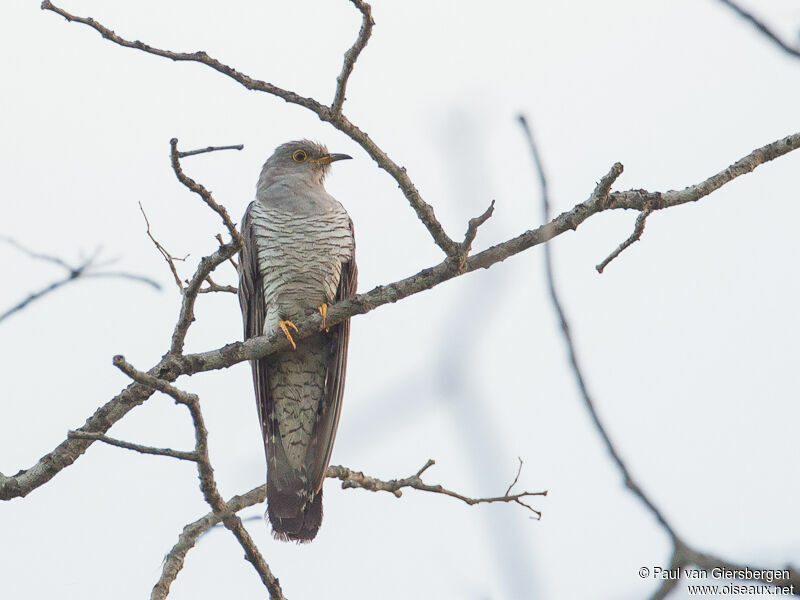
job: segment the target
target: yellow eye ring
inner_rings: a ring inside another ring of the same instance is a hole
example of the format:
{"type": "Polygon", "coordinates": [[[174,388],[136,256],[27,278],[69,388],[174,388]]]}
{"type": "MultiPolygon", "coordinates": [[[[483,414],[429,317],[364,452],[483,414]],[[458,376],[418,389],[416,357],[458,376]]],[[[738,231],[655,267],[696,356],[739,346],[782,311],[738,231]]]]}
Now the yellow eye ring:
{"type": "Polygon", "coordinates": [[[300,149],[294,151],[292,155],[293,160],[296,162],[304,162],[307,158],[307,154],[304,150],[300,149]]]}

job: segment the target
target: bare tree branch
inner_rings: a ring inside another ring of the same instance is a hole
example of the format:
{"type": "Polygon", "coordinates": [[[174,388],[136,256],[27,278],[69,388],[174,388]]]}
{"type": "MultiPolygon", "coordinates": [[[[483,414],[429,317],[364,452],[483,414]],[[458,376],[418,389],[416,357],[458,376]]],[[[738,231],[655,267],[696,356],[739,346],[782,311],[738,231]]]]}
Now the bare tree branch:
{"type": "MultiPolygon", "coordinates": [[[[406,487],[454,497],[471,505],[492,502],[513,502],[519,504],[540,516],[540,513],[520,500],[527,496],[545,496],[547,492],[511,494],[511,490],[517,481],[519,473],[504,495],[496,498],[482,498],[474,499],[443,489],[427,489],[441,486],[428,486],[420,481],[421,474],[436,462],[431,459],[412,476],[404,479],[384,481],[344,467],[335,465],[329,466],[326,477],[342,481],[342,489],[366,489],[372,491],[386,491],[398,497],[402,495],[401,488],[406,487]]],[[[169,587],[182,568],[187,554],[205,532],[222,523],[222,515],[211,512],[185,526],[177,542],[166,556],[162,569],[162,574],[154,589],[150,600],[162,600],[166,598],[169,587]]],[[[226,502],[228,509],[231,513],[236,513],[244,509],[264,502],[266,498],[266,485],[260,485],[241,495],[234,496],[226,502]]],[[[521,460],[519,470],[523,465],[521,460]]]]}
{"type": "MultiPolygon", "coordinates": [[[[30,468],[21,470],[13,476],[6,476],[0,473],[0,500],[6,500],[17,497],[24,497],[34,489],[44,484],[62,470],[70,465],[82,455],[94,440],[74,437],[65,440],[50,452],[46,454],[30,468]]],[[[112,425],[120,420],[132,409],[141,404],[154,393],[152,388],[134,382],[94,412],[77,431],[93,434],[105,434],[112,425]]],[[[191,308],[187,309],[187,297],[192,297],[210,272],[236,252],[237,248],[233,243],[220,248],[212,254],[202,259],[195,274],[186,290],[176,330],[180,330],[173,334],[173,340],[179,335],[185,336],[185,331],[191,318],[191,308]]],[[[174,381],[180,374],[173,354],[168,353],[147,373],[152,376],[174,381]]]]}
{"type": "MultiPolygon", "coordinates": [[[[393,177],[419,218],[426,227],[436,243],[448,256],[457,256],[460,246],[448,236],[437,219],[432,207],[424,201],[403,167],[398,165],[364,132],[348,120],[341,111],[336,111],[312,98],[307,98],[269,83],[254,79],[221,62],[202,51],[191,53],[175,52],[156,48],[139,41],[130,41],[120,37],[112,30],[102,25],[93,19],[75,16],[52,4],[49,0],[45,0],[40,7],[44,10],[48,10],[60,15],[69,21],[84,24],[96,30],[106,39],[119,45],[177,61],[189,61],[203,64],[236,81],[248,89],[263,92],[280,98],[290,103],[302,106],[313,112],[323,121],[331,123],[334,127],[358,143],[375,161],[378,165],[393,177]]],[[[343,77],[342,81],[346,82],[348,77],[343,77]]],[[[354,62],[358,52],[352,58],[354,62]]],[[[360,2],[366,8],[366,3],[360,2]]],[[[345,61],[344,75],[347,63],[345,61]]]]}
{"type": "Polygon", "coordinates": [[[355,65],[356,60],[367,44],[371,34],[374,21],[372,18],[370,5],[362,0],[350,0],[362,14],[362,24],[357,38],[352,47],[345,53],[343,66],[340,74],[337,78],[337,84],[334,99],[331,106],[331,111],[336,114],[341,114],[343,104],[346,99],[345,95],[347,83],[355,65]]]}
{"type": "MultiPolygon", "coordinates": [[[[200,196],[206,205],[219,215],[228,230],[232,240],[230,244],[225,245],[221,244],[219,250],[214,256],[221,252],[224,254],[223,261],[229,259],[242,247],[243,243],[241,236],[228,214],[226,209],[215,201],[210,192],[203,186],[184,174],[180,164],[177,146],[178,142],[177,138],[172,138],[170,142],[171,152],[171,164],[174,172],[179,181],[190,190],[200,196]]],[[[189,328],[194,319],[194,305],[202,283],[220,263],[206,258],[201,261],[195,274],[183,290],[183,300],[180,315],[173,334],[170,349],[170,354],[180,354],[183,350],[185,338],[189,328]]]]}
{"type": "MultiPolygon", "coordinates": [[[[44,456],[31,467],[20,471],[12,476],[6,476],[0,473],[0,500],[8,500],[18,497],[24,497],[33,490],[46,483],[62,470],[70,465],[82,455],[94,440],[70,437],[44,456]]],[[[141,404],[152,394],[152,390],[138,384],[132,384],[95,411],[77,431],[92,433],[105,433],[112,425],[120,420],[132,409],[141,404]]],[[[153,372],[161,373],[165,367],[163,360],[153,372]]]]}
{"type": "Polygon", "coordinates": [[[214,282],[210,275],[206,277],[207,286],[199,289],[197,293],[207,293],[220,292],[236,294],[238,293],[238,287],[234,286],[226,285],[221,285],[214,282]]]}
{"type": "Polygon", "coordinates": [[[194,304],[202,284],[215,268],[235,254],[241,248],[235,241],[221,247],[211,255],[202,259],[198,265],[197,270],[184,289],[183,298],[179,317],[175,327],[169,353],[178,356],[183,350],[186,335],[191,324],[194,320],[194,304]]]}
{"type": "MultiPolygon", "coordinates": [[[[268,83],[251,78],[209,56],[205,52],[181,53],[158,49],[138,41],[125,40],[106,27],[92,19],[74,16],[45,0],[42,4],[42,9],[53,11],[70,21],[78,22],[93,28],[105,38],[117,44],[174,60],[200,62],[233,79],[248,88],[280,97],[288,102],[300,105],[310,110],[358,143],[375,161],[395,179],[409,202],[436,242],[449,257],[458,257],[460,246],[446,234],[436,217],[431,206],[424,202],[404,169],[395,163],[362,131],[348,120],[341,112],[337,112],[313,99],[303,97],[268,83]]],[[[652,193],[641,191],[619,192],[609,199],[611,208],[636,208],[640,210],[657,209],[699,199],[735,177],[760,164],[796,148],[798,141],[797,136],[791,136],[774,144],[789,144],[789,147],[764,148],[760,149],[768,154],[779,153],[762,161],[759,157],[746,157],[749,161],[741,164],[737,163],[703,183],[678,192],[652,193]]],[[[602,196],[603,189],[599,187],[598,192],[602,196]]]]}
{"type": "Polygon", "coordinates": [[[800,49],[791,46],[787,44],[762,21],[757,17],[736,3],[730,0],[720,0],[720,2],[730,8],[742,18],[750,23],[768,39],[786,53],[796,58],[800,58],[800,49]]]}
{"type": "Polygon", "coordinates": [[[185,52],[174,52],[153,47],[140,41],[129,41],[119,36],[112,30],[104,26],[91,18],[86,18],[73,15],[54,5],[48,0],[44,0],[41,5],[41,10],[48,10],[60,15],[68,21],[80,23],[88,26],[100,33],[103,38],[121,46],[138,50],[175,61],[197,62],[205,65],[238,82],[248,89],[265,92],[283,99],[288,102],[303,106],[317,113],[329,111],[328,107],[311,98],[305,98],[293,92],[285,90],[266,82],[253,79],[209,56],[203,51],[189,53],[185,52]]]}
{"type": "MultiPolygon", "coordinates": [[[[151,600],[163,600],[167,597],[171,583],[176,579],[178,574],[182,570],[186,555],[194,546],[201,535],[213,527],[222,522],[222,516],[212,511],[199,519],[185,526],[177,542],[169,552],[163,562],[161,575],[154,587],[151,594],[151,600]]],[[[245,508],[264,502],[266,498],[266,485],[261,485],[240,496],[235,496],[226,502],[229,512],[236,513],[245,508]]]]}
{"type": "Polygon", "coordinates": [[[214,200],[210,192],[202,185],[185,175],[180,164],[181,155],[193,155],[202,152],[213,151],[213,148],[196,151],[191,151],[182,153],[177,150],[178,139],[173,137],[170,141],[171,151],[171,164],[174,172],[178,180],[191,191],[199,195],[206,204],[215,212],[220,216],[230,235],[232,240],[241,247],[243,242],[241,236],[225,208],[214,200]]]}
{"type": "Polygon", "coordinates": [[[464,240],[461,245],[463,253],[466,257],[471,249],[472,244],[476,237],[478,228],[486,222],[492,215],[494,211],[495,202],[493,199],[488,208],[480,215],[469,220],[467,229],[464,240]]]}
{"type": "Polygon", "coordinates": [[[687,203],[696,201],[708,195],[738,177],[751,172],[759,166],[795,150],[800,146],[800,133],[795,133],[757,149],[733,163],[732,165],[701,182],[678,191],[672,190],[663,193],[657,192],[648,192],[644,190],[632,190],[621,192],[614,192],[608,196],[608,209],[624,208],[642,211],[647,210],[658,210],[687,203]]]}
{"type": "Polygon", "coordinates": [[[605,259],[595,267],[598,273],[602,273],[606,266],[617,257],[626,249],[641,238],[645,228],[646,219],[652,212],[652,210],[645,210],[640,213],[635,223],[634,230],[630,236],[623,242],[605,259]]]}
{"type": "Polygon", "coordinates": [[[178,258],[171,255],[159,241],[153,236],[151,232],[149,220],[142,206],[141,202],[137,202],[146,224],[146,234],[153,243],[158,251],[166,261],[176,283],[180,291],[183,292],[183,286],[174,261],[184,261],[188,258],[188,254],[182,258],[178,258]]]}
{"type": "Polygon", "coordinates": [[[14,247],[33,259],[52,263],[66,270],[67,274],[64,278],[60,279],[29,295],[13,306],[0,314],[0,322],[22,310],[35,301],[63,286],[79,279],[98,278],[109,278],[126,279],[146,284],[158,290],[162,289],[158,283],[147,277],[119,271],[95,271],[96,268],[110,264],[106,262],[101,265],[96,262],[99,254],[99,249],[88,258],[74,266],[57,257],[33,251],[24,246],[12,238],[5,236],[0,236],[0,240],[14,247]]]}
{"type": "Polygon", "coordinates": [[[183,158],[204,153],[208,153],[212,152],[228,150],[236,150],[240,151],[244,148],[243,144],[236,144],[238,145],[216,146],[209,146],[205,148],[188,151],[180,152],[177,153],[178,158],[183,158]]]}
{"type": "MultiPolygon", "coordinates": [[[[548,491],[534,492],[525,491],[517,494],[510,493],[518,479],[519,471],[504,495],[500,496],[479,498],[472,498],[447,489],[440,485],[434,485],[426,484],[421,478],[422,473],[435,464],[434,459],[429,459],[426,464],[413,475],[405,478],[386,481],[364,475],[362,472],[357,472],[342,466],[329,466],[327,473],[327,477],[341,480],[343,489],[359,488],[374,492],[383,491],[391,493],[397,497],[401,497],[403,488],[411,488],[422,491],[441,494],[455,498],[469,505],[502,502],[515,502],[535,514],[537,519],[542,517],[540,512],[521,500],[533,496],[546,496],[548,491]]],[[[522,465],[520,460],[520,470],[522,465]]]]}
{"type": "Polygon", "coordinates": [[[186,406],[190,413],[195,431],[195,453],[201,489],[206,501],[215,514],[219,515],[224,525],[237,539],[245,552],[245,558],[251,563],[269,592],[271,600],[285,600],[278,580],[274,576],[257,547],[238,516],[232,512],[218,491],[208,451],[208,435],[197,395],[180,390],[163,380],[137,370],[120,356],[115,356],[113,364],[138,383],[160,391],[169,395],[177,402],[186,406]]]}
{"type": "Polygon", "coordinates": [[[521,471],[523,466],[523,462],[521,458],[522,457],[518,457],[519,464],[517,472],[514,478],[506,490],[505,495],[508,496],[513,488],[518,482],[521,471]]]}
{"type": "Polygon", "coordinates": [[[198,460],[198,455],[194,452],[190,452],[180,451],[169,448],[157,448],[128,442],[109,437],[101,434],[78,431],[70,431],[68,434],[68,439],[84,439],[100,441],[110,445],[134,451],[138,453],[170,457],[195,462],[198,460]]]}
{"type": "MultiPolygon", "coordinates": [[[[237,272],[238,272],[238,264],[234,258],[230,257],[228,260],[232,265],[237,272]]],[[[219,242],[220,246],[224,245],[224,242],[221,234],[217,233],[214,238],[219,242]]]]}

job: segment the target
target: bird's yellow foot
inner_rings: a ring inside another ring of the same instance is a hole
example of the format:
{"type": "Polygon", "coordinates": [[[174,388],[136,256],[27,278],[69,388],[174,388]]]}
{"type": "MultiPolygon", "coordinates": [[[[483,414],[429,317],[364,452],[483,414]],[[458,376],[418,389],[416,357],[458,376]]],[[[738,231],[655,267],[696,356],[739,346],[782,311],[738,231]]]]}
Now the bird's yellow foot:
{"type": "Polygon", "coordinates": [[[298,330],[294,323],[288,320],[280,320],[278,323],[279,328],[281,329],[292,346],[293,349],[296,350],[296,345],[289,331],[289,326],[297,332],[298,330]]]}
{"type": "Polygon", "coordinates": [[[327,311],[328,305],[324,303],[318,307],[318,310],[321,315],[322,319],[322,323],[321,328],[328,332],[329,330],[326,324],[327,311]]]}

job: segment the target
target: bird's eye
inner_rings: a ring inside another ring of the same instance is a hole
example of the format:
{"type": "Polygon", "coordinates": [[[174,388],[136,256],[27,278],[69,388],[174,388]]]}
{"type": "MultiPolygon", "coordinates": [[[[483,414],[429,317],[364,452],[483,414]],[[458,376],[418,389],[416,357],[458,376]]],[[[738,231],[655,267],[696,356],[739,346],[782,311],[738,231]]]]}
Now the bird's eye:
{"type": "Polygon", "coordinates": [[[304,162],[307,158],[307,154],[304,150],[300,149],[294,151],[292,155],[293,160],[297,162],[304,162]]]}

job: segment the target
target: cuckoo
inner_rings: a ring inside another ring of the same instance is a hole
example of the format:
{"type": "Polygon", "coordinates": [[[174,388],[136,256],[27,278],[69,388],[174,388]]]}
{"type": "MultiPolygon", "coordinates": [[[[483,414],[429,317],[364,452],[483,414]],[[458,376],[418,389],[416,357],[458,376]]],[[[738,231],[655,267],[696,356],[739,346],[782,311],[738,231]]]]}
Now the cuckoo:
{"type": "Polygon", "coordinates": [[[239,264],[239,297],[243,318],[245,339],[281,331],[290,342],[290,349],[251,362],[256,401],[267,459],[267,512],[276,539],[307,542],[314,538],[322,521],[322,490],[340,415],[345,378],[349,332],[349,318],[329,328],[325,321],[328,305],[356,294],[357,277],[353,224],[343,206],[325,191],[323,182],[332,162],[352,158],[345,154],[330,154],[324,146],[303,139],[280,145],[262,167],[255,198],[246,209],[241,226],[244,241],[239,264]],[[322,314],[321,331],[302,339],[293,339],[294,322],[316,311],[322,314]]]}

